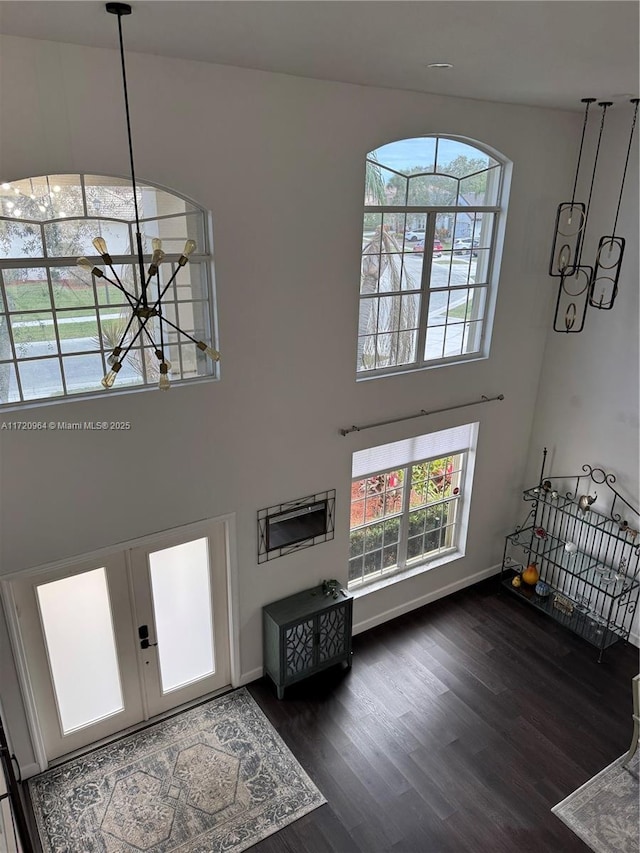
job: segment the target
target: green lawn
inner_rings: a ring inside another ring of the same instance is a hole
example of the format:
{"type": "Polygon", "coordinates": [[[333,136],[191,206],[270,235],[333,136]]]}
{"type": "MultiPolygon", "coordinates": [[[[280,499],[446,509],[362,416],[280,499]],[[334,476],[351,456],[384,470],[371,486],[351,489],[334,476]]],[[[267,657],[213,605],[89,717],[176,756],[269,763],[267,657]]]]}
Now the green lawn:
{"type": "MultiPolygon", "coordinates": [[[[20,319],[29,322],[42,321],[39,325],[15,326],[13,332],[16,344],[54,340],[53,326],[51,322],[52,308],[49,288],[46,281],[36,281],[6,285],[7,301],[12,312],[34,312],[20,319]]],[[[55,309],[75,309],[66,316],[82,319],[83,308],[92,308],[94,304],[93,288],[89,286],[76,286],[72,287],[57,283],[53,287],[55,309]]],[[[97,321],[89,319],[72,323],[58,323],[59,337],[64,340],[83,337],[98,338],[97,321]]],[[[98,286],[100,305],[106,307],[114,303],[118,306],[113,313],[119,313],[122,309],[119,292],[109,285],[98,286]]]]}
{"type": "MultiPolygon", "coordinates": [[[[6,284],[7,299],[11,311],[52,310],[49,288],[46,281],[34,281],[15,284],[6,284]]],[[[60,309],[69,308],[80,308],[86,306],[92,306],[94,302],[93,288],[88,285],[71,287],[67,285],[55,283],[53,289],[55,307],[60,309]]],[[[99,305],[122,304],[124,297],[117,289],[110,285],[97,285],[99,305]]]]}
{"type": "MultiPolygon", "coordinates": [[[[50,324],[44,324],[26,327],[22,326],[13,329],[13,336],[16,344],[37,342],[54,340],[53,326],[50,324]]],[[[61,324],[58,327],[59,336],[61,340],[76,338],[98,338],[97,324],[90,321],[85,323],[61,324]]]]}

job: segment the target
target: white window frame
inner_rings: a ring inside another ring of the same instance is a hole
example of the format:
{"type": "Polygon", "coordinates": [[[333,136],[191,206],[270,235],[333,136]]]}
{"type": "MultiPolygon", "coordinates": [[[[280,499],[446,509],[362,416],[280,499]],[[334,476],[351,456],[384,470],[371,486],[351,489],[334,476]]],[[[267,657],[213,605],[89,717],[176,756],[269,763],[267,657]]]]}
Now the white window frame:
{"type": "MultiPolygon", "coordinates": [[[[501,255],[498,249],[499,235],[504,228],[507,198],[505,173],[508,162],[496,152],[474,140],[440,134],[427,134],[422,138],[441,140],[458,141],[477,149],[480,153],[488,155],[498,163],[497,203],[493,205],[464,206],[460,205],[440,206],[365,205],[363,213],[418,215],[426,216],[425,239],[425,249],[419,287],[414,290],[402,290],[401,295],[420,295],[419,319],[415,361],[365,370],[360,368],[360,337],[358,328],[356,371],[356,380],[358,381],[412,371],[483,359],[488,357],[496,298],[501,255]],[[493,214],[490,245],[487,250],[486,283],[441,287],[432,287],[430,283],[433,255],[426,249],[434,243],[437,218],[438,214],[493,214]],[[430,298],[432,294],[485,287],[484,315],[480,325],[479,336],[473,351],[434,359],[425,359],[425,346],[427,334],[430,298]]],[[[359,293],[359,307],[367,300],[373,300],[379,297],[380,293],[365,294],[359,293]]],[[[395,171],[383,163],[378,163],[386,171],[395,171]]],[[[441,175],[445,173],[435,172],[423,174],[441,175]]]]}
{"type": "MultiPolygon", "coordinates": [[[[83,215],[69,215],[64,218],[37,219],[0,215],[0,221],[31,226],[39,231],[44,253],[43,257],[18,257],[0,258],[0,335],[7,335],[11,358],[2,359],[1,368],[6,365],[15,370],[15,377],[21,399],[0,403],[0,411],[8,411],[82,399],[101,397],[105,394],[132,393],[148,390],[157,387],[157,378],[148,375],[144,359],[141,359],[141,383],[116,386],[109,390],[69,391],[65,374],[64,358],[87,355],[101,355],[102,371],[96,378],[98,386],[102,378],[110,369],[107,360],[112,348],[105,344],[101,325],[100,310],[106,307],[98,301],[95,277],[91,276],[94,296],[94,303],[73,310],[85,308],[90,312],[95,312],[100,342],[94,349],[74,352],[63,351],[56,318],[60,315],[60,320],[73,309],[56,309],[53,295],[51,273],[55,268],[76,267],[77,256],[51,257],[47,255],[45,227],[52,223],[76,220],[99,221],[122,224],[128,227],[130,246],[135,246],[135,223],[130,219],[92,214],[88,211],[85,187],[85,173],[79,174],[83,203],[83,215]],[[51,308],[23,310],[10,309],[2,273],[14,269],[45,269],[50,296],[51,308]],[[30,314],[49,313],[53,315],[56,352],[41,355],[21,357],[8,320],[12,314],[30,314]],[[58,361],[63,393],[24,399],[18,364],[35,363],[53,358],[58,361]]],[[[215,344],[217,333],[212,257],[210,252],[211,238],[210,218],[205,210],[188,197],[155,183],[146,180],[138,185],[141,192],[150,187],[185,202],[194,209],[185,213],[159,215],[140,219],[141,227],[148,221],[154,222],[196,216],[205,241],[189,258],[189,266],[198,268],[202,283],[203,298],[181,301],[176,304],[202,303],[202,309],[207,327],[203,334],[215,344]]],[[[206,372],[195,376],[172,376],[172,385],[215,380],[219,377],[218,365],[204,358],[202,364],[206,372]]],[[[130,266],[138,277],[138,258],[135,254],[119,255],[113,254],[112,258],[114,267],[130,266]]],[[[180,256],[178,252],[166,254],[162,264],[174,268],[180,256]]],[[[124,179],[118,176],[96,175],[90,174],[94,178],[114,179],[120,183],[124,179]]],[[[20,183],[26,180],[42,180],[44,176],[20,179],[12,183],[20,183]]],[[[102,268],[103,262],[96,256],[90,258],[102,268]]],[[[145,264],[150,264],[151,254],[145,256],[145,264]]],[[[182,372],[182,352],[180,348],[180,375],[182,372]]],[[[126,306],[118,309],[130,314],[126,306]]],[[[55,175],[57,180],[67,175],[55,175]]],[[[163,303],[169,301],[169,291],[163,303]]],[[[167,350],[174,345],[165,343],[167,350]]],[[[118,292],[114,289],[114,295],[119,298],[118,292]]]]}
{"type": "MultiPolygon", "coordinates": [[[[398,546],[398,559],[394,566],[374,572],[360,579],[349,580],[349,565],[347,571],[347,588],[353,592],[364,592],[376,590],[383,586],[463,557],[465,554],[479,423],[471,423],[462,428],[467,431],[466,441],[461,446],[456,427],[420,437],[428,443],[431,438],[441,443],[436,452],[425,455],[412,456],[401,463],[396,458],[386,467],[359,473],[351,478],[351,485],[367,479],[401,470],[405,470],[402,509],[392,516],[383,516],[353,527],[349,526],[349,564],[351,559],[351,536],[354,531],[365,531],[367,527],[386,521],[390,517],[397,517],[399,521],[398,546]],[[407,558],[410,513],[427,507],[410,507],[411,479],[411,470],[415,466],[450,456],[462,456],[459,480],[459,494],[427,505],[432,506],[455,502],[455,539],[451,546],[411,558],[407,558]],[[446,443],[450,435],[452,440],[448,450],[446,443]]],[[[375,456],[388,450],[392,458],[397,448],[407,444],[406,440],[371,449],[375,456]]],[[[357,455],[363,451],[357,451],[354,455],[354,468],[357,455]]],[[[353,502],[352,498],[349,503],[350,513],[353,502]]],[[[363,560],[367,557],[363,547],[363,560]]]]}

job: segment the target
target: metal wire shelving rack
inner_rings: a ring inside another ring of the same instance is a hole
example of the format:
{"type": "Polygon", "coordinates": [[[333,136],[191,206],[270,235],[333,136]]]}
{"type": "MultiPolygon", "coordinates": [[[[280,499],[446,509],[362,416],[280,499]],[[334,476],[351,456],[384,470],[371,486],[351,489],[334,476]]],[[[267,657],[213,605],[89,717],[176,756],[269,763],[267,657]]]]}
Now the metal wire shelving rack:
{"type": "Polygon", "coordinates": [[[531,505],[526,521],[506,536],[500,578],[500,586],[550,616],[597,648],[600,662],[606,649],[621,641],[628,641],[633,625],[640,593],[640,513],[614,489],[615,475],[585,464],[580,475],[543,478],[546,448],[539,486],[526,489],[522,498],[531,505]],[[512,579],[531,563],[535,563],[541,580],[535,588],[524,583],[514,587],[512,579]],[[595,501],[608,509],[604,512],[590,508],[595,501]],[[597,487],[595,500],[589,493],[597,487]],[[567,483],[572,483],[573,487],[565,491],[567,483]]]}

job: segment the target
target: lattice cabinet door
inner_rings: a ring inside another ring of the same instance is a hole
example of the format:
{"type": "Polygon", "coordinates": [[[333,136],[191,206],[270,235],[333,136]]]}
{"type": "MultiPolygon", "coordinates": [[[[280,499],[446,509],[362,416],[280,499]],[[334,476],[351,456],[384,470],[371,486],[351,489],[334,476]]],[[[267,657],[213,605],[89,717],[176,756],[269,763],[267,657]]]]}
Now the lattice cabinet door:
{"type": "Polygon", "coordinates": [[[345,607],[336,607],[318,616],[318,656],[319,662],[324,662],[344,655],[347,643],[347,634],[346,630],[347,614],[345,607]]]}
{"type": "Polygon", "coordinates": [[[314,620],[310,619],[296,625],[285,628],[284,635],[285,670],[286,677],[292,677],[304,672],[313,667],[315,663],[314,658],[314,620]]]}
{"type": "Polygon", "coordinates": [[[339,591],[336,598],[324,594],[324,589],[320,586],[265,606],[263,612],[264,670],[276,685],[278,698],[283,698],[285,687],[331,665],[342,662],[351,667],[352,595],[344,590],[339,591]]]}

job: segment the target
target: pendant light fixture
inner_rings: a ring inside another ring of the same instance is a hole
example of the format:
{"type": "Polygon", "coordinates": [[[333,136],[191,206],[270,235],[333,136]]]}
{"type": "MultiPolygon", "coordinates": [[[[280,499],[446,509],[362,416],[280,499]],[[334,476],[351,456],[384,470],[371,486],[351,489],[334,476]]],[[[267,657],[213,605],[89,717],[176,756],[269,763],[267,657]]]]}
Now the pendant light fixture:
{"type": "Polygon", "coordinates": [[[585,204],[575,201],[576,192],[582,156],[586,130],[588,122],[590,105],[595,102],[596,98],[584,98],[581,102],[586,104],[582,131],[571,200],[570,202],[561,202],[558,206],[549,269],[549,275],[553,277],[559,277],[567,272],[572,273],[577,263],[584,231],[585,217],[585,204]]]}
{"type": "Polygon", "coordinates": [[[135,219],[135,261],[138,268],[140,295],[136,295],[125,288],[115,269],[105,239],[97,236],[92,242],[105,265],[109,268],[112,277],[107,276],[103,270],[84,257],[78,259],[78,264],[97,278],[102,278],[123,293],[131,309],[131,315],[119,342],[113,349],[107,361],[111,369],[103,379],[101,384],[107,389],[112,387],[123,364],[131,349],[140,338],[149,342],[159,363],[159,390],[168,390],[170,386],[169,373],[171,367],[165,352],[165,326],[190,340],[213,361],[218,361],[221,355],[206,343],[191,336],[168,318],[163,309],[163,298],[197,246],[194,240],[187,240],[174,272],[165,284],[160,283],[160,267],[165,257],[160,238],[152,239],[152,253],[148,267],[145,262],[139,215],[129,105],[122,27],[122,17],[131,15],[131,6],[125,3],[113,2],[106,4],[106,12],[117,16],[122,75],[135,219]]]}
{"type": "Polygon", "coordinates": [[[577,212],[580,221],[576,223],[576,234],[573,252],[568,244],[564,244],[559,250],[556,262],[557,272],[550,271],[550,275],[560,276],[553,326],[555,332],[578,333],[583,331],[594,270],[592,266],[582,264],[582,256],[598,162],[607,109],[613,102],[602,101],[597,103],[602,109],[601,123],[598,136],[588,199],[586,205],[576,205],[574,201],[579,168],[588,116],[589,105],[595,99],[582,99],[586,105],[580,151],[572,201],[568,206],[565,202],[559,206],[551,265],[553,266],[559,235],[568,236],[557,226],[561,221],[561,208],[569,208],[564,211],[568,223],[577,212]]]}
{"type": "Polygon", "coordinates": [[[634,133],[636,124],[640,99],[634,98],[630,102],[635,105],[617,207],[611,235],[600,237],[590,289],[589,305],[600,310],[609,310],[613,307],[618,291],[618,283],[625,246],[625,239],[616,235],[616,231],[634,133]]]}

